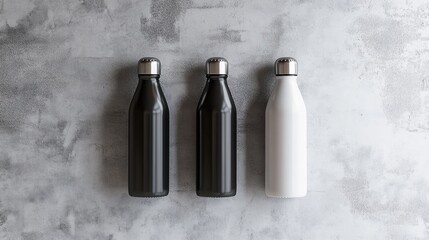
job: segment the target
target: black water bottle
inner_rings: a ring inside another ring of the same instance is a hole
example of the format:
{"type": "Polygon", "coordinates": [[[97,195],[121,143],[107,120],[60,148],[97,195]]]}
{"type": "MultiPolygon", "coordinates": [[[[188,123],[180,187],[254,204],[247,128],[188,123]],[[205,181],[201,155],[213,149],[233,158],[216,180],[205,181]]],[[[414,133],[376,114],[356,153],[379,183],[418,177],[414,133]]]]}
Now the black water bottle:
{"type": "Polygon", "coordinates": [[[166,100],[160,85],[159,81],[161,66],[159,59],[154,58],[141,58],[138,63],[138,72],[139,82],[131,103],[129,111],[129,153],[128,176],[128,188],[130,196],[139,197],[159,197],[168,195],[169,189],[169,112],[166,100]]]}
{"type": "Polygon", "coordinates": [[[231,93],[227,84],[228,67],[228,63],[225,58],[215,57],[207,60],[206,67],[207,81],[198,105],[197,112],[197,195],[204,197],[229,197],[236,195],[236,108],[231,93]]]}

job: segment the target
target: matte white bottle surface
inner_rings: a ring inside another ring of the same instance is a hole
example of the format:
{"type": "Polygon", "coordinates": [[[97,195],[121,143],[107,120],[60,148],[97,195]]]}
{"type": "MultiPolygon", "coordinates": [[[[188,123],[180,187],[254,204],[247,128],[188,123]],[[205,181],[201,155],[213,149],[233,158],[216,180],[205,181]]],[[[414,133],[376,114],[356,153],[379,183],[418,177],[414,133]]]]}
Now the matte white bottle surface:
{"type": "Polygon", "coordinates": [[[276,83],[266,108],[266,135],[265,188],[266,195],[269,197],[292,198],[305,196],[307,192],[307,121],[305,104],[297,84],[297,76],[290,75],[288,76],[276,76],[276,83]]]}

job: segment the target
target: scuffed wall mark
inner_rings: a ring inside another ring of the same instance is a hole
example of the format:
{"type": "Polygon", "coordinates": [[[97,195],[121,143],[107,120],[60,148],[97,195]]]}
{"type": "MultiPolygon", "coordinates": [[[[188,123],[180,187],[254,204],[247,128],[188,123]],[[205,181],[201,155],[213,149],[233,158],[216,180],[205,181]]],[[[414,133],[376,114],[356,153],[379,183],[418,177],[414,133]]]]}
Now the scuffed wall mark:
{"type": "Polygon", "coordinates": [[[4,9],[4,0],[1,0],[0,5],[0,14],[2,14],[4,9]]]}
{"type": "Polygon", "coordinates": [[[412,73],[398,72],[392,69],[392,74],[385,74],[391,78],[387,80],[384,89],[385,94],[383,98],[383,104],[387,118],[394,122],[399,126],[410,132],[425,132],[429,131],[429,91],[425,86],[425,78],[420,74],[423,72],[416,73],[413,71],[412,73]],[[403,80],[407,78],[407,82],[403,80]],[[422,85],[418,83],[422,81],[422,85]]]}
{"type": "Polygon", "coordinates": [[[106,10],[107,9],[107,5],[106,5],[104,0],[80,0],[81,3],[87,11],[102,12],[106,10]]]}
{"type": "MultiPolygon", "coordinates": [[[[0,117],[0,123],[2,127],[11,130],[15,130],[24,122],[27,115],[38,111],[44,107],[46,101],[52,97],[52,93],[45,84],[34,82],[27,82],[21,83],[19,79],[15,76],[2,75],[2,82],[0,82],[0,91],[3,93],[0,97],[0,106],[2,110],[2,113],[0,117]]],[[[4,64],[11,69],[15,69],[19,72],[19,66],[7,66],[10,64],[4,64]]],[[[0,58],[3,62],[3,57],[0,58]]]]}
{"type": "Polygon", "coordinates": [[[26,198],[26,202],[31,203],[38,203],[46,201],[47,198],[48,200],[51,196],[52,198],[54,186],[50,184],[47,185],[43,186],[38,185],[34,185],[33,188],[28,191],[28,195],[26,198]]]}
{"type": "Polygon", "coordinates": [[[43,130],[43,134],[40,138],[36,140],[36,146],[41,149],[47,149],[49,153],[48,158],[53,158],[57,156],[61,156],[62,161],[68,162],[73,160],[72,155],[74,147],[77,141],[83,137],[89,135],[92,123],[87,121],[74,123],[70,123],[66,121],[62,120],[57,123],[57,128],[53,128],[51,123],[46,123],[42,126],[38,127],[43,130]]]}
{"type": "Polygon", "coordinates": [[[226,2],[220,1],[217,2],[217,1],[204,2],[200,1],[202,2],[195,1],[197,2],[193,2],[191,7],[189,8],[200,9],[212,9],[221,8],[225,8],[229,7],[224,3],[226,2]]]}
{"type": "Polygon", "coordinates": [[[58,225],[58,229],[67,235],[74,236],[75,234],[75,220],[74,207],[70,206],[67,206],[65,216],[60,220],[60,224],[58,225]]]}
{"type": "MultiPolygon", "coordinates": [[[[19,167],[7,153],[0,153],[0,189],[4,189],[2,188],[8,186],[7,180],[11,179],[11,178],[20,174],[21,170],[19,167]]],[[[3,147],[3,149],[7,149],[7,147],[3,147]]]]}
{"type": "Polygon", "coordinates": [[[426,131],[424,132],[429,132],[429,76],[425,77],[421,80],[421,88],[418,95],[419,105],[419,106],[416,112],[412,112],[409,116],[408,118],[408,122],[406,126],[407,131],[417,132],[426,131]]]}
{"type": "Polygon", "coordinates": [[[0,155],[0,189],[1,189],[3,181],[9,179],[10,176],[12,171],[12,167],[11,160],[7,153],[3,153],[1,154],[0,155]]]}
{"type": "Polygon", "coordinates": [[[76,127],[76,128],[73,132],[69,133],[69,132],[66,134],[71,134],[71,136],[66,136],[68,135],[64,134],[64,138],[65,140],[64,145],[66,149],[66,156],[69,157],[77,141],[87,136],[91,135],[91,131],[93,128],[93,121],[89,120],[85,120],[87,121],[81,121],[77,122],[76,127]]]}
{"type": "MultiPolygon", "coordinates": [[[[47,43],[44,40],[34,36],[31,34],[31,30],[38,26],[43,25],[48,19],[48,10],[46,6],[38,5],[31,11],[27,15],[23,16],[19,21],[18,19],[16,26],[12,27],[6,22],[6,26],[4,28],[0,28],[0,45],[2,45],[2,48],[0,48],[0,59],[8,57],[7,53],[4,53],[4,51],[9,50],[14,47],[19,48],[19,46],[26,44],[35,43],[47,43]],[[13,46],[5,46],[5,44],[10,44],[13,46]]],[[[9,55],[12,57],[15,55],[9,55]]]]}
{"type": "Polygon", "coordinates": [[[28,30],[29,29],[33,28],[36,26],[42,25],[44,23],[48,20],[48,10],[46,6],[41,5],[37,5],[26,17],[19,21],[19,25],[18,26],[28,30]]]}
{"type": "Polygon", "coordinates": [[[272,49],[277,49],[280,47],[281,43],[281,39],[283,35],[284,34],[288,32],[289,31],[285,31],[284,22],[288,19],[287,16],[283,15],[281,15],[273,20],[270,24],[270,28],[273,36],[272,43],[273,41],[273,45],[269,47],[272,49]]]}
{"type": "Polygon", "coordinates": [[[31,231],[33,232],[25,232],[21,233],[22,240],[37,240],[44,239],[44,237],[43,233],[39,232],[31,231]]]}
{"type": "Polygon", "coordinates": [[[59,227],[59,230],[66,234],[70,234],[69,233],[70,226],[66,223],[60,223],[58,229],[59,227]]]}
{"type": "Polygon", "coordinates": [[[389,159],[389,162],[393,162],[397,167],[388,169],[386,168],[383,154],[378,151],[374,148],[369,146],[359,146],[340,140],[335,140],[330,143],[334,147],[335,159],[343,165],[344,172],[344,176],[341,182],[342,191],[349,201],[352,213],[361,215],[376,221],[386,221],[393,224],[401,224],[412,221],[416,221],[416,218],[423,217],[423,213],[429,212],[429,207],[425,203],[425,199],[419,196],[416,189],[427,189],[428,187],[423,181],[419,187],[412,186],[411,178],[415,170],[415,165],[409,160],[398,157],[397,159],[389,159]],[[411,201],[413,205],[408,204],[411,201]]]}
{"type": "Polygon", "coordinates": [[[344,192],[349,199],[354,210],[362,214],[369,213],[376,210],[376,205],[367,203],[369,183],[368,182],[368,174],[380,175],[382,171],[382,165],[375,159],[371,148],[365,147],[361,147],[352,151],[351,153],[349,149],[342,149],[337,155],[338,160],[341,160],[344,165],[345,175],[342,181],[342,188],[344,192]],[[369,167],[372,170],[367,171],[359,166],[369,167]]]}
{"type": "MultiPolygon", "coordinates": [[[[44,25],[48,19],[48,7],[39,3],[27,14],[17,21],[14,27],[7,26],[0,31],[0,60],[1,64],[0,73],[0,108],[3,112],[0,116],[0,123],[2,128],[8,131],[15,131],[25,122],[28,115],[39,113],[43,111],[48,101],[53,98],[53,92],[64,83],[59,79],[60,72],[58,71],[66,60],[68,56],[60,56],[65,53],[59,50],[53,51],[54,46],[49,44],[56,43],[45,37],[44,25]]],[[[38,123],[26,123],[32,125],[38,123]]]]}
{"type": "Polygon", "coordinates": [[[0,227],[5,224],[7,220],[7,216],[5,211],[0,211],[0,227]]]}
{"type": "MultiPolygon", "coordinates": [[[[123,220],[123,221],[120,227],[127,231],[131,229],[133,225],[135,220],[139,219],[141,215],[141,211],[138,211],[128,204],[124,203],[128,200],[126,199],[121,199],[121,203],[124,202],[123,206],[119,204],[111,207],[109,211],[112,215],[117,217],[123,220]]],[[[179,218],[174,218],[177,219],[179,218]]]]}
{"type": "Polygon", "coordinates": [[[357,33],[360,37],[365,47],[364,50],[369,52],[368,54],[380,60],[387,60],[399,57],[403,54],[406,45],[416,37],[416,33],[413,33],[412,29],[404,23],[400,21],[388,18],[384,18],[376,16],[364,16],[356,21],[355,25],[352,29],[352,32],[357,33]]]}
{"type": "Polygon", "coordinates": [[[151,16],[150,18],[142,16],[140,19],[141,26],[140,31],[145,35],[147,39],[153,43],[162,40],[170,43],[179,41],[179,35],[180,31],[176,25],[176,21],[177,21],[183,9],[189,6],[189,2],[185,1],[156,0],[153,0],[151,4],[151,16]]]}
{"type": "Polygon", "coordinates": [[[17,21],[17,25],[14,27],[10,27],[6,22],[6,28],[0,30],[0,44],[2,44],[4,36],[11,41],[16,41],[14,40],[22,41],[21,39],[30,33],[28,32],[37,26],[43,25],[48,19],[48,10],[46,6],[41,5],[37,5],[29,14],[17,21]]]}
{"type": "MultiPolygon", "coordinates": [[[[427,40],[418,29],[424,24],[424,20],[418,17],[411,19],[401,19],[400,15],[396,17],[392,17],[391,15],[379,16],[366,15],[355,22],[353,29],[353,33],[357,35],[359,49],[364,57],[371,60],[363,64],[368,72],[380,73],[378,75],[368,74],[368,80],[372,81],[381,86],[381,90],[380,95],[382,99],[384,114],[388,120],[397,126],[411,132],[425,132],[429,131],[429,91],[426,89],[425,80],[429,78],[426,67],[429,63],[424,56],[426,50],[427,40]]],[[[412,13],[416,16],[423,16],[419,10],[412,13]]],[[[390,12],[396,13],[394,9],[390,9],[390,12]]]]}
{"type": "Polygon", "coordinates": [[[11,169],[11,165],[10,158],[7,154],[2,154],[0,158],[0,175],[1,177],[1,172],[4,171],[6,172],[10,170],[11,169]]]}
{"type": "Polygon", "coordinates": [[[236,43],[239,42],[243,42],[241,34],[244,31],[240,30],[231,30],[226,27],[221,28],[217,29],[216,33],[211,36],[210,39],[215,41],[226,42],[232,42],[236,43]]]}
{"type": "Polygon", "coordinates": [[[418,80],[421,78],[420,74],[413,71],[408,72],[404,69],[399,69],[400,67],[391,67],[388,69],[386,69],[385,76],[386,77],[383,90],[384,91],[383,102],[384,111],[387,117],[390,121],[395,122],[403,117],[404,114],[408,114],[418,112],[420,105],[420,101],[419,94],[421,90],[421,80],[418,80]]]}
{"type": "Polygon", "coordinates": [[[88,225],[93,224],[97,225],[104,221],[104,220],[101,215],[102,215],[100,207],[95,204],[84,204],[86,205],[81,205],[79,206],[80,208],[76,210],[75,215],[76,215],[76,219],[75,223],[77,228],[88,225]]]}

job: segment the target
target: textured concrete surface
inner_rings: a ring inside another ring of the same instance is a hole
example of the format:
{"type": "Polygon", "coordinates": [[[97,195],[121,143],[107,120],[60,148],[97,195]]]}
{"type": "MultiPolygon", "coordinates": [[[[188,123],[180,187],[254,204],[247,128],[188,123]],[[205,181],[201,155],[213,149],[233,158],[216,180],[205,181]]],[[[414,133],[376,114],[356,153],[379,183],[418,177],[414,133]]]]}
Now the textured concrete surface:
{"type": "Polygon", "coordinates": [[[425,1],[180,1],[100,0],[0,0],[0,239],[347,239],[429,239],[429,3],[425,1]],[[264,110],[273,81],[272,66],[275,59],[282,56],[295,56],[299,62],[299,82],[307,105],[309,132],[309,192],[306,198],[289,200],[269,199],[264,196],[264,110]],[[159,199],[138,199],[127,196],[127,111],[136,83],[136,61],[143,56],[157,56],[163,63],[162,81],[171,111],[171,143],[170,196],[159,199]],[[239,125],[238,145],[239,149],[238,192],[237,197],[226,199],[197,198],[195,194],[195,109],[205,80],[203,63],[210,56],[224,56],[230,61],[230,86],[237,105],[239,125]]]}

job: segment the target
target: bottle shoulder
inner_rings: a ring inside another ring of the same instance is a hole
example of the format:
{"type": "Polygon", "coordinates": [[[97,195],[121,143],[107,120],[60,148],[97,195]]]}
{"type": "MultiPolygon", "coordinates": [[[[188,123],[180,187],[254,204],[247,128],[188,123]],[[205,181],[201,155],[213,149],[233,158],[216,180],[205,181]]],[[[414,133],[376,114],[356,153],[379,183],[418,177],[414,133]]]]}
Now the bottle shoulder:
{"type": "Polygon", "coordinates": [[[217,85],[211,84],[213,85],[206,85],[200,98],[197,109],[199,111],[206,111],[204,110],[212,111],[210,110],[224,112],[235,110],[235,104],[231,94],[227,86],[223,86],[217,85]]]}
{"type": "Polygon", "coordinates": [[[302,112],[306,112],[306,108],[303,97],[302,96],[298,88],[294,89],[274,89],[269,99],[266,107],[267,111],[272,110],[279,111],[302,112]]]}
{"type": "Polygon", "coordinates": [[[168,106],[165,97],[159,84],[155,85],[156,84],[148,85],[143,84],[138,86],[135,92],[130,105],[130,110],[140,110],[152,112],[159,112],[168,111],[168,106]]]}

